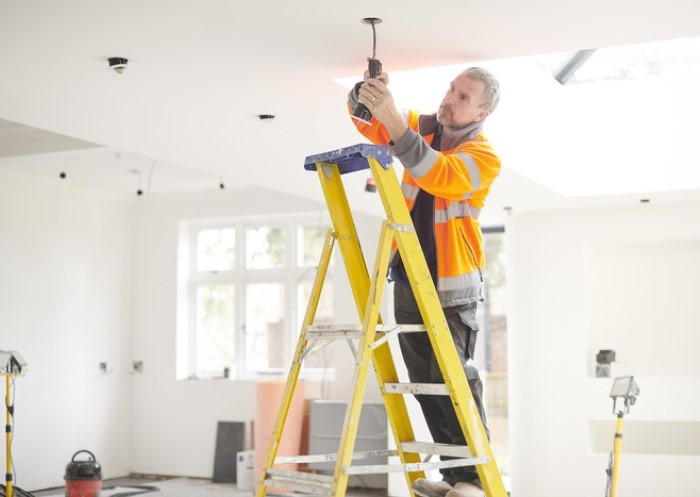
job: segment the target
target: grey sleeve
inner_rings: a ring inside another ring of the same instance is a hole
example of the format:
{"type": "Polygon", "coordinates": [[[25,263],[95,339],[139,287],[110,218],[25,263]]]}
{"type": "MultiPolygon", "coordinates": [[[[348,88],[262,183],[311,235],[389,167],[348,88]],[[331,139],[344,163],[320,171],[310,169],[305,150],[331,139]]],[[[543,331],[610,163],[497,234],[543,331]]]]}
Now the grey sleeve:
{"type": "Polygon", "coordinates": [[[405,168],[410,170],[424,161],[428,155],[434,155],[433,162],[435,161],[437,152],[431,148],[419,134],[409,127],[405,135],[396,143],[390,143],[393,154],[397,157],[405,168]]]}

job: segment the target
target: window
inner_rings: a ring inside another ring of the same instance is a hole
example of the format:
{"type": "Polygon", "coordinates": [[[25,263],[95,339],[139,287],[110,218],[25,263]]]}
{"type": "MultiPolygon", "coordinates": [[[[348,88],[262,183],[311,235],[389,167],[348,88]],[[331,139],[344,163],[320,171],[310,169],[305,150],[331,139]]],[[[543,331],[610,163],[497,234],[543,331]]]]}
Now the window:
{"type": "Polygon", "coordinates": [[[508,473],[508,396],[506,294],[506,283],[505,238],[503,228],[485,228],[483,230],[486,262],[484,287],[485,299],[483,305],[478,306],[477,317],[480,328],[475,360],[475,364],[482,372],[484,387],[484,405],[490,430],[492,449],[503,472],[508,473]]]}
{"type": "MultiPolygon", "coordinates": [[[[246,218],[222,222],[190,222],[183,225],[184,244],[180,252],[181,305],[187,318],[180,320],[180,333],[178,361],[178,378],[252,378],[269,375],[285,375],[289,368],[303,321],[324,242],[330,224],[319,221],[318,216],[306,218],[297,216],[292,220],[246,218]]],[[[315,324],[331,323],[333,312],[333,293],[332,272],[329,271],[324,281],[315,324]]],[[[333,366],[332,351],[310,355],[304,363],[304,375],[322,374],[333,366]]]]}

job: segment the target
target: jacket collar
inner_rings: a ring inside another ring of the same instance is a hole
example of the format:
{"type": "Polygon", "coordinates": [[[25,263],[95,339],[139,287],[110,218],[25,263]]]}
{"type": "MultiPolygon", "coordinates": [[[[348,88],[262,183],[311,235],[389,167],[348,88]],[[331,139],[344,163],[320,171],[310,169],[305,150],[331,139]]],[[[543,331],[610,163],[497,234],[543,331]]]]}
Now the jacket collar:
{"type": "MultiPolygon", "coordinates": [[[[484,125],[484,120],[474,122],[462,129],[453,132],[447,131],[443,128],[442,133],[441,149],[446,150],[451,149],[462,143],[473,140],[476,136],[480,134],[484,125]]],[[[418,131],[421,136],[427,136],[433,134],[438,126],[436,114],[419,115],[418,131]]]]}

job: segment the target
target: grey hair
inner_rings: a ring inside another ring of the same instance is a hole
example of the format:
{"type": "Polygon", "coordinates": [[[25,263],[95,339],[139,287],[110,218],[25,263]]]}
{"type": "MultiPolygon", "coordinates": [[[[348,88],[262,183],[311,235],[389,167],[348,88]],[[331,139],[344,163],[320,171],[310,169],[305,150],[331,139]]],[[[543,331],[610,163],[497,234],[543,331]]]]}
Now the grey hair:
{"type": "Polygon", "coordinates": [[[490,114],[494,111],[500,99],[500,85],[498,81],[490,71],[480,67],[470,67],[462,72],[461,74],[484,84],[484,100],[481,107],[486,109],[490,114]]]}

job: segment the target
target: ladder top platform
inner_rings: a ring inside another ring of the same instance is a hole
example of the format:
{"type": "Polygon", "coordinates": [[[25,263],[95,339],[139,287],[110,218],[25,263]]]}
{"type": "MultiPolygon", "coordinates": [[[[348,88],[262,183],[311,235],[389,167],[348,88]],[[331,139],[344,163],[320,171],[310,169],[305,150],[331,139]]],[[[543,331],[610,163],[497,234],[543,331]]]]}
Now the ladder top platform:
{"type": "Polygon", "coordinates": [[[393,162],[393,158],[387,146],[367,144],[359,144],[305,157],[304,169],[311,171],[316,171],[316,163],[324,163],[337,164],[339,169],[340,174],[343,174],[369,168],[368,158],[374,158],[381,164],[384,169],[388,169],[393,162]]]}

